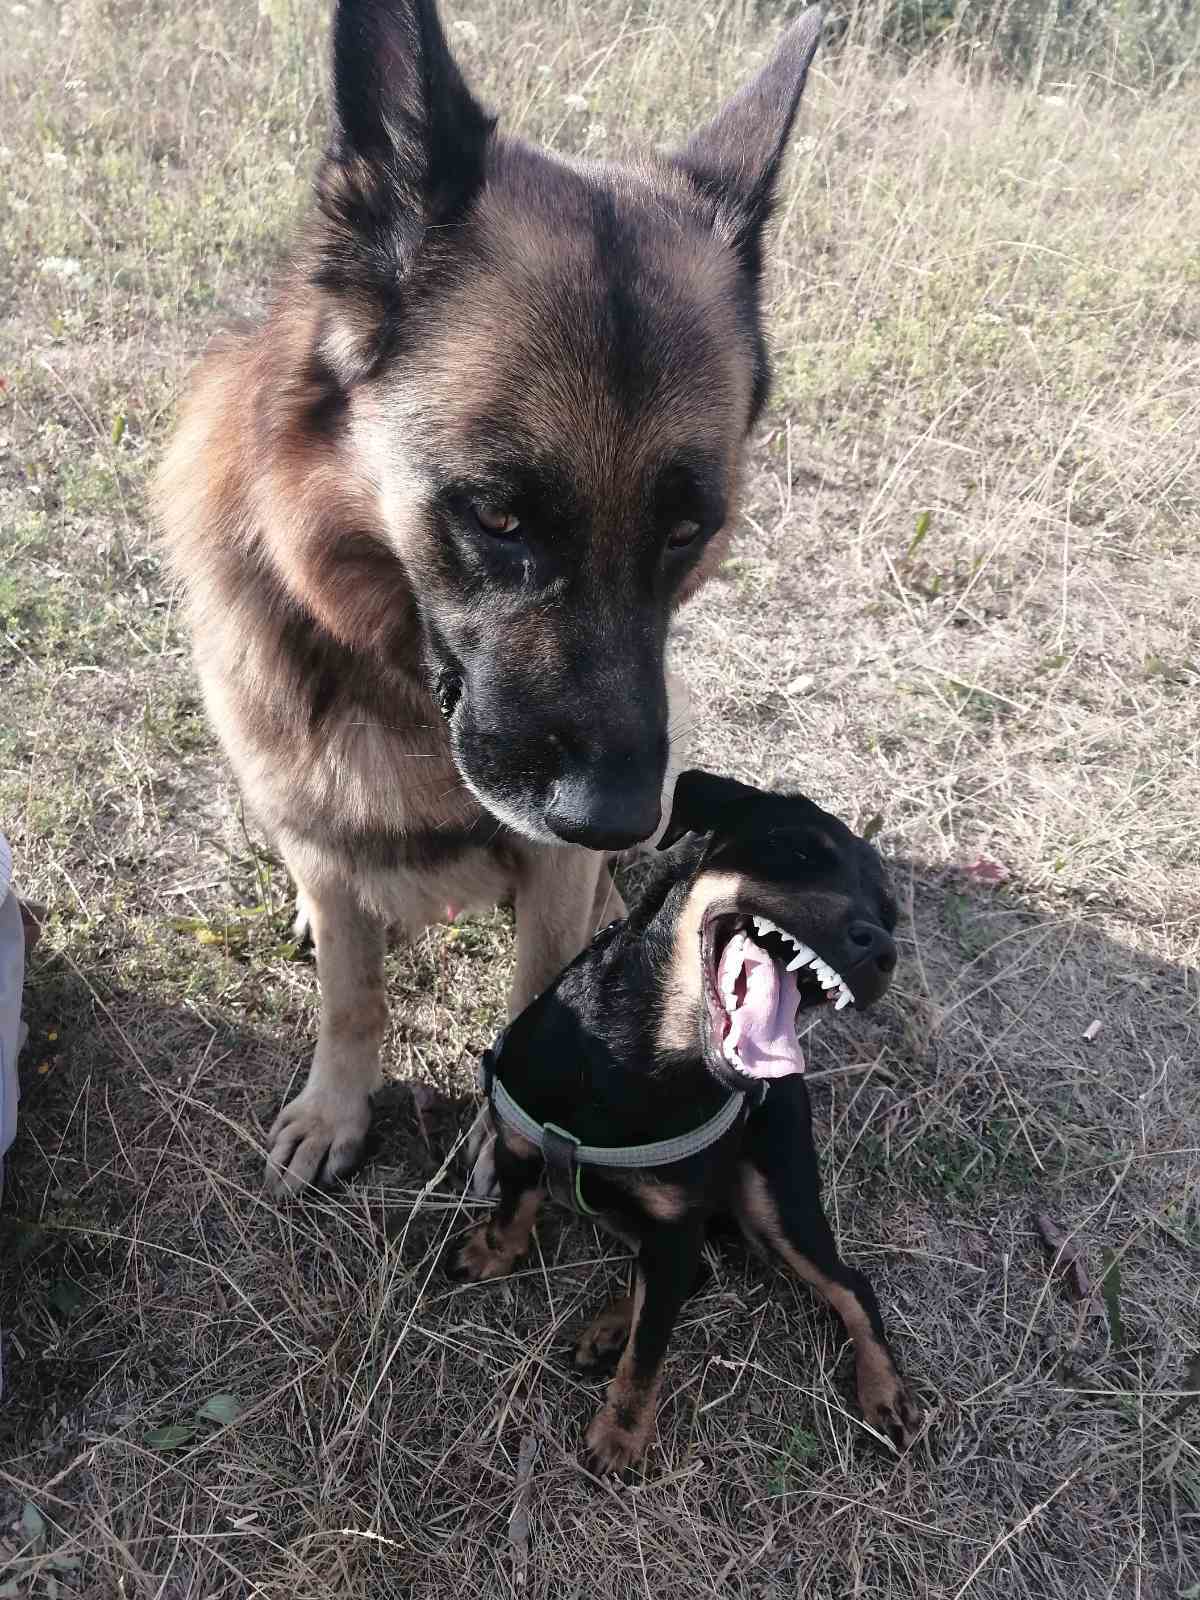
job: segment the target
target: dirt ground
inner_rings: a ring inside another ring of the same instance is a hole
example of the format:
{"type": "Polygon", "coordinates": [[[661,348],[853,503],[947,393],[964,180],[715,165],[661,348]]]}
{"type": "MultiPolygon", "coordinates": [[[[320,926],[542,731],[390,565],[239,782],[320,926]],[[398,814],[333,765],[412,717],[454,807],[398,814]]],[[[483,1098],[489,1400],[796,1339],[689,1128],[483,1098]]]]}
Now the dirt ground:
{"type": "MultiPolygon", "coordinates": [[[[389,1077],[366,1169],[339,1193],[281,1209],[261,1192],[262,1136],[313,1047],[316,974],[290,940],[287,880],[240,805],[201,713],[185,642],[148,533],[144,491],[189,363],[215,329],[262,308],[322,137],[325,12],[309,0],[152,9],[142,0],[36,0],[7,7],[0,103],[0,823],[14,846],[21,890],[50,909],[31,973],[21,1126],[0,1221],[0,1316],[8,1387],[0,1411],[0,1596],[303,1597],[509,1595],[521,1573],[508,1531],[522,1441],[533,1450],[527,1596],[955,1600],[1200,1596],[1200,851],[1200,184],[1200,107],[1191,90],[1156,97],[1092,77],[1033,90],[988,81],[947,60],[903,73],[848,45],[819,62],[788,171],[770,292],[778,377],[734,558],[680,622],[675,654],[694,691],[694,758],[757,781],[794,783],[860,827],[875,818],[906,910],[897,985],[876,1013],[828,1023],[815,1038],[812,1085],[830,1210],[845,1255],[872,1273],[929,1426],[905,1460],[879,1451],[855,1417],[840,1329],[809,1295],[730,1248],[683,1314],[645,1473],[623,1490],[589,1480],[577,1452],[599,1390],[571,1370],[570,1336],[624,1274],[621,1253],[579,1221],[547,1215],[525,1269],[501,1286],[453,1287],[435,1269],[440,1244],[474,1214],[456,1145],[473,1112],[473,1061],[500,1022],[512,951],[507,913],[432,931],[391,957],[389,1077]],[[1078,1268],[1055,1272],[1049,1224],[1078,1268]]],[[[511,127],[567,150],[617,154],[626,135],[676,140],[760,59],[768,38],[734,9],[479,0],[447,11],[467,71],[511,127]]]]}

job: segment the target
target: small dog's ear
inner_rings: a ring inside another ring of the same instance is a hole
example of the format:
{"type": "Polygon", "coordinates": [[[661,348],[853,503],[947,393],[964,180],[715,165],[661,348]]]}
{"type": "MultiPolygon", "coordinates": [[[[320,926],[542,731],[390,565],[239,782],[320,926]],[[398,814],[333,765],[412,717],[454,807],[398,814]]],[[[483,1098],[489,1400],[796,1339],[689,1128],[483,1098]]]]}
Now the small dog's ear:
{"type": "Polygon", "coordinates": [[[657,844],[658,851],[668,849],[686,834],[730,831],[747,808],[760,798],[760,791],[736,780],[697,769],[690,769],[680,774],[675,786],[670,819],[657,844]]]}
{"type": "Polygon", "coordinates": [[[773,205],[775,184],[811,63],[821,38],[825,15],[820,5],[810,6],[784,34],[769,62],[676,154],[675,163],[689,175],[701,193],[715,203],[717,228],[730,236],[747,271],[757,280],[762,266],[761,236],[773,205]]]}

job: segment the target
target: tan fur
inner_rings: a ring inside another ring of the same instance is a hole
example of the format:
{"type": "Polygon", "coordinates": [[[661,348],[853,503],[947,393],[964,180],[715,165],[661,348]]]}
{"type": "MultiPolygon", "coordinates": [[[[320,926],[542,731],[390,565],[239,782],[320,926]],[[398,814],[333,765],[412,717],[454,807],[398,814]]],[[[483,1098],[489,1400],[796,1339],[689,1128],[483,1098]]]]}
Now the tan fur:
{"type": "Polygon", "coordinates": [[[545,1190],[537,1188],[525,1191],[521,1196],[515,1216],[506,1226],[494,1220],[480,1225],[473,1230],[457,1254],[456,1269],[471,1281],[486,1281],[507,1275],[515,1264],[527,1251],[533,1227],[544,1198],[545,1190]]]}
{"type": "MultiPolygon", "coordinates": [[[[607,294],[603,250],[578,166],[548,159],[531,189],[517,147],[499,144],[470,222],[480,247],[456,254],[454,229],[427,231],[420,268],[439,285],[401,359],[379,356],[389,290],[368,276],[331,285],[320,269],[354,239],[350,211],[382,181],[369,159],[327,157],[317,176],[320,206],[263,327],[226,340],[197,367],[154,492],[167,555],[182,588],[207,708],[251,810],[270,834],[298,887],[301,917],[316,937],[322,996],[320,1039],[309,1084],[272,1130],[270,1172],[283,1193],[349,1169],[362,1142],[384,1029],[379,928],[411,934],[455,907],[515,903],[519,951],[510,1009],[518,1011],[582,946],[596,925],[623,912],[599,854],[540,844],[496,823],[465,784],[428,680],[417,600],[436,592],[465,627],[488,616],[488,595],[455,591],[444,573],[426,462],[435,457],[470,478],[480,420],[504,419],[500,443],[517,459],[568,454],[575,491],[591,516],[591,548],[579,582],[601,627],[592,689],[599,702],[620,692],[621,611],[609,603],[634,572],[630,528],[645,517],[646,486],[673,453],[699,452],[717,464],[730,518],[736,503],[757,353],[739,306],[739,266],[722,233],[694,220],[695,189],[675,166],[651,158],[625,171],[587,167],[629,211],[622,225],[657,339],[634,403],[602,379],[612,337],[587,311],[607,294]],[[371,842],[475,829],[486,836],[431,868],[378,866],[371,842]],[[606,667],[604,629],[613,642],[614,668],[606,667]]],[[[547,602],[510,623],[510,648],[530,674],[550,673],[574,640],[571,621],[547,602]]],[[[672,602],[687,598],[721,562],[730,535],[727,519],[672,602]]],[[[673,732],[668,790],[684,752],[673,732]]]]}
{"type": "Polygon", "coordinates": [[[639,1269],[632,1302],[628,1338],[616,1372],[608,1387],[604,1405],[596,1414],[587,1431],[586,1442],[592,1464],[599,1473],[622,1472],[641,1458],[647,1448],[654,1425],[657,1397],[661,1379],[661,1367],[648,1378],[640,1381],[634,1375],[633,1354],[638,1322],[645,1301],[645,1284],[639,1269]]]}
{"type": "Polygon", "coordinates": [[[739,1173],[738,1211],[749,1221],[751,1238],[757,1233],[795,1274],[819,1293],[839,1316],[854,1346],[856,1365],[856,1390],[864,1419],[888,1438],[898,1429],[903,1447],[908,1445],[921,1421],[920,1412],[911,1400],[887,1349],[880,1343],[858,1298],[848,1289],[830,1279],[789,1244],[763,1174],[746,1162],[739,1173]]]}
{"type": "Polygon", "coordinates": [[[660,1050],[689,1050],[697,1037],[696,1016],[703,1003],[702,963],[700,957],[700,936],[705,914],[713,905],[734,909],[745,882],[739,874],[711,872],[702,874],[693,885],[676,922],[669,973],[664,984],[664,997],[657,1041],[660,1050]]]}
{"type": "Polygon", "coordinates": [[[606,1359],[622,1350],[627,1342],[634,1314],[635,1300],[631,1294],[617,1298],[596,1315],[580,1335],[574,1350],[574,1364],[581,1369],[589,1369],[603,1363],[606,1359]]]}

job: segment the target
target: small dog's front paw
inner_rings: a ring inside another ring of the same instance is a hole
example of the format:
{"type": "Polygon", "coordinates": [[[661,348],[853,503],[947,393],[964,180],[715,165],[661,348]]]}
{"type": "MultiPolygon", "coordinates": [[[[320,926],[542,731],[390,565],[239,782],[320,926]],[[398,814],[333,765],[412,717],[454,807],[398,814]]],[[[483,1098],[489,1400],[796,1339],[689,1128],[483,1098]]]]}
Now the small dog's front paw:
{"type": "Polygon", "coordinates": [[[581,1370],[591,1370],[608,1366],[619,1358],[628,1341],[634,1304],[630,1296],[623,1296],[605,1307],[581,1333],[574,1348],[574,1365],[581,1370]]]}
{"type": "Polygon", "coordinates": [[[904,1451],[912,1444],[923,1422],[923,1413],[912,1399],[899,1373],[889,1365],[875,1367],[868,1373],[859,1373],[858,1394],[860,1407],[865,1420],[891,1441],[898,1451],[904,1451]]]}
{"type": "Polygon", "coordinates": [[[607,1403],[595,1416],[587,1431],[585,1442],[587,1466],[598,1476],[624,1472],[642,1458],[647,1446],[653,1422],[653,1408],[622,1421],[617,1409],[607,1403]]]}
{"type": "Polygon", "coordinates": [[[473,1230],[461,1246],[451,1248],[446,1259],[446,1272],[454,1279],[476,1282],[481,1282],[506,1276],[512,1269],[516,1257],[495,1242],[491,1223],[483,1223],[473,1230]]]}

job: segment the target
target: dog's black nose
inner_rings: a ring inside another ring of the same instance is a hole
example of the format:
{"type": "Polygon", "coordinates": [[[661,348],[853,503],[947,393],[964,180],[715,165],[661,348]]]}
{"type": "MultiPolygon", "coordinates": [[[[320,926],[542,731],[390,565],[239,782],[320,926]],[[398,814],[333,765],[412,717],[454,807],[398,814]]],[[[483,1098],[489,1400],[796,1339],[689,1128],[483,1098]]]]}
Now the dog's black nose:
{"type": "Polygon", "coordinates": [[[871,961],[882,974],[891,974],[897,963],[897,953],[893,939],[882,927],[864,920],[857,920],[848,927],[846,935],[847,943],[852,954],[854,967],[871,961]]]}
{"type": "Polygon", "coordinates": [[[618,850],[628,848],[648,838],[658,826],[661,813],[661,786],[656,774],[651,783],[626,776],[609,780],[602,774],[580,772],[561,779],[555,784],[544,815],[547,826],[563,841],[597,850],[618,850]]]}

